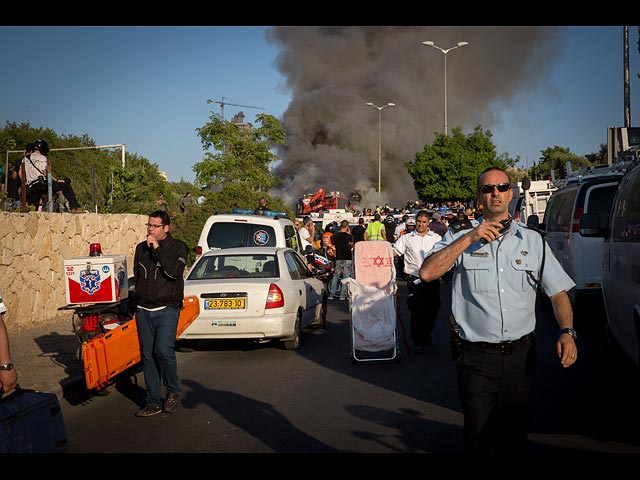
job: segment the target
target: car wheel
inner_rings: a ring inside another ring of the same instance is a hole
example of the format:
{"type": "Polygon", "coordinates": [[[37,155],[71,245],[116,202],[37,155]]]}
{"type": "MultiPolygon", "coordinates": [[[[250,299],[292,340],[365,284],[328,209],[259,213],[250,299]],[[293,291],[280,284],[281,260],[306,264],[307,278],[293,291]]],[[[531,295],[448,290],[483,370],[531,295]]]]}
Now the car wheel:
{"type": "Polygon", "coordinates": [[[301,336],[302,320],[301,315],[302,314],[298,313],[294,327],[293,335],[290,339],[283,341],[284,348],[287,350],[297,350],[300,345],[301,336]]]}

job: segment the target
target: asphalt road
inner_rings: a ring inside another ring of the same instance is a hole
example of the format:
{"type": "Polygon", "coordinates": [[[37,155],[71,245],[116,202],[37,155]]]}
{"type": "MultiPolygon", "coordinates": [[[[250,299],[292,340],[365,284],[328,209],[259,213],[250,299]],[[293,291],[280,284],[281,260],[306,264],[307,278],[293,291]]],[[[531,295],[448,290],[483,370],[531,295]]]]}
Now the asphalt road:
{"type": "MultiPolygon", "coordinates": [[[[403,344],[401,360],[352,364],[351,358],[348,302],[330,301],[327,329],[305,331],[300,349],[292,353],[270,343],[259,344],[243,341],[215,341],[203,343],[194,353],[178,352],[179,373],[183,392],[178,412],[146,418],[133,417],[145,397],[141,372],[121,376],[114,391],[103,397],[80,390],[66,392],[62,404],[70,442],[69,453],[106,452],[327,453],[427,453],[454,454],[462,452],[462,416],[456,388],[455,369],[449,354],[447,321],[451,288],[443,287],[443,304],[432,344],[425,354],[408,353],[403,344]]],[[[533,453],[640,453],[640,426],[638,369],[616,355],[609,355],[604,339],[601,313],[594,310],[593,319],[578,319],[577,328],[587,320],[592,328],[583,327],[578,343],[581,358],[572,369],[562,369],[553,347],[557,329],[547,303],[539,302],[537,334],[539,363],[537,393],[531,424],[529,450],[533,453]]],[[[404,282],[399,281],[404,326],[408,329],[404,282]]],[[[401,345],[405,340],[399,327],[401,345]]]]}

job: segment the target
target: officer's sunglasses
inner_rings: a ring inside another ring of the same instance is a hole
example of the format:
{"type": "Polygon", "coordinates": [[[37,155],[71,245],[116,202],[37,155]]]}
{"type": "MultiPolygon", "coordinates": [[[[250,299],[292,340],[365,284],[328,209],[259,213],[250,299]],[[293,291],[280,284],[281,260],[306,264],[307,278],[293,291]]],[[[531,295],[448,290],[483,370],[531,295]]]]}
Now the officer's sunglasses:
{"type": "Polygon", "coordinates": [[[480,186],[480,191],[484,194],[488,194],[493,192],[495,187],[496,188],[497,188],[499,192],[503,193],[509,190],[511,187],[510,183],[501,183],[497,184],[485,184],[480,186]]]}

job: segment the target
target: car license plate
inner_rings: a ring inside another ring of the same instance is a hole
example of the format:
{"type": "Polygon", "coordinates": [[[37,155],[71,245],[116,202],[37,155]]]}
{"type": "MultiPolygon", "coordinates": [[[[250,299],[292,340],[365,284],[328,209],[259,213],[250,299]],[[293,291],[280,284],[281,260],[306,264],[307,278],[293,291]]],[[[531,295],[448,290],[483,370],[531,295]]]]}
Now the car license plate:
{"type": "Polygon", "coordinates": [[[230,299],[206,299],[204,302],[204,309],[207,310],[234,309],[245,309],[245,298],[232,298],[230,299]]]}

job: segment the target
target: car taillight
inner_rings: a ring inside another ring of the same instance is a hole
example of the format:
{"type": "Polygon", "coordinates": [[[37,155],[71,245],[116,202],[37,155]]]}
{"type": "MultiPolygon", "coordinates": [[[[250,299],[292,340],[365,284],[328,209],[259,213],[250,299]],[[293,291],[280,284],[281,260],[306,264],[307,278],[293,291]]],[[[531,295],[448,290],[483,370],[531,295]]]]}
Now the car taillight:
{"type": "Polygon", "coordinates": [[[267,298],[265,309],[279,308],[284,306],[284,297],[281,289],[275,284],[271,284],[269,288],[269,292],[267,298]]]}
{"type": "Polygon", "coordinates": [[[578,233],[580,230],[580,220],[583,213],[584,209],[583,207],[575,207],[574,211],[574,215],[572,221],[572,225],[571,232],[574,233],[578,233]]]}
{"type": "Polygon", "coordinates": [[[195,251],[197,255],[201,255],[202,253],[202,248],[201,246],[197,246],[195,251]]]}

